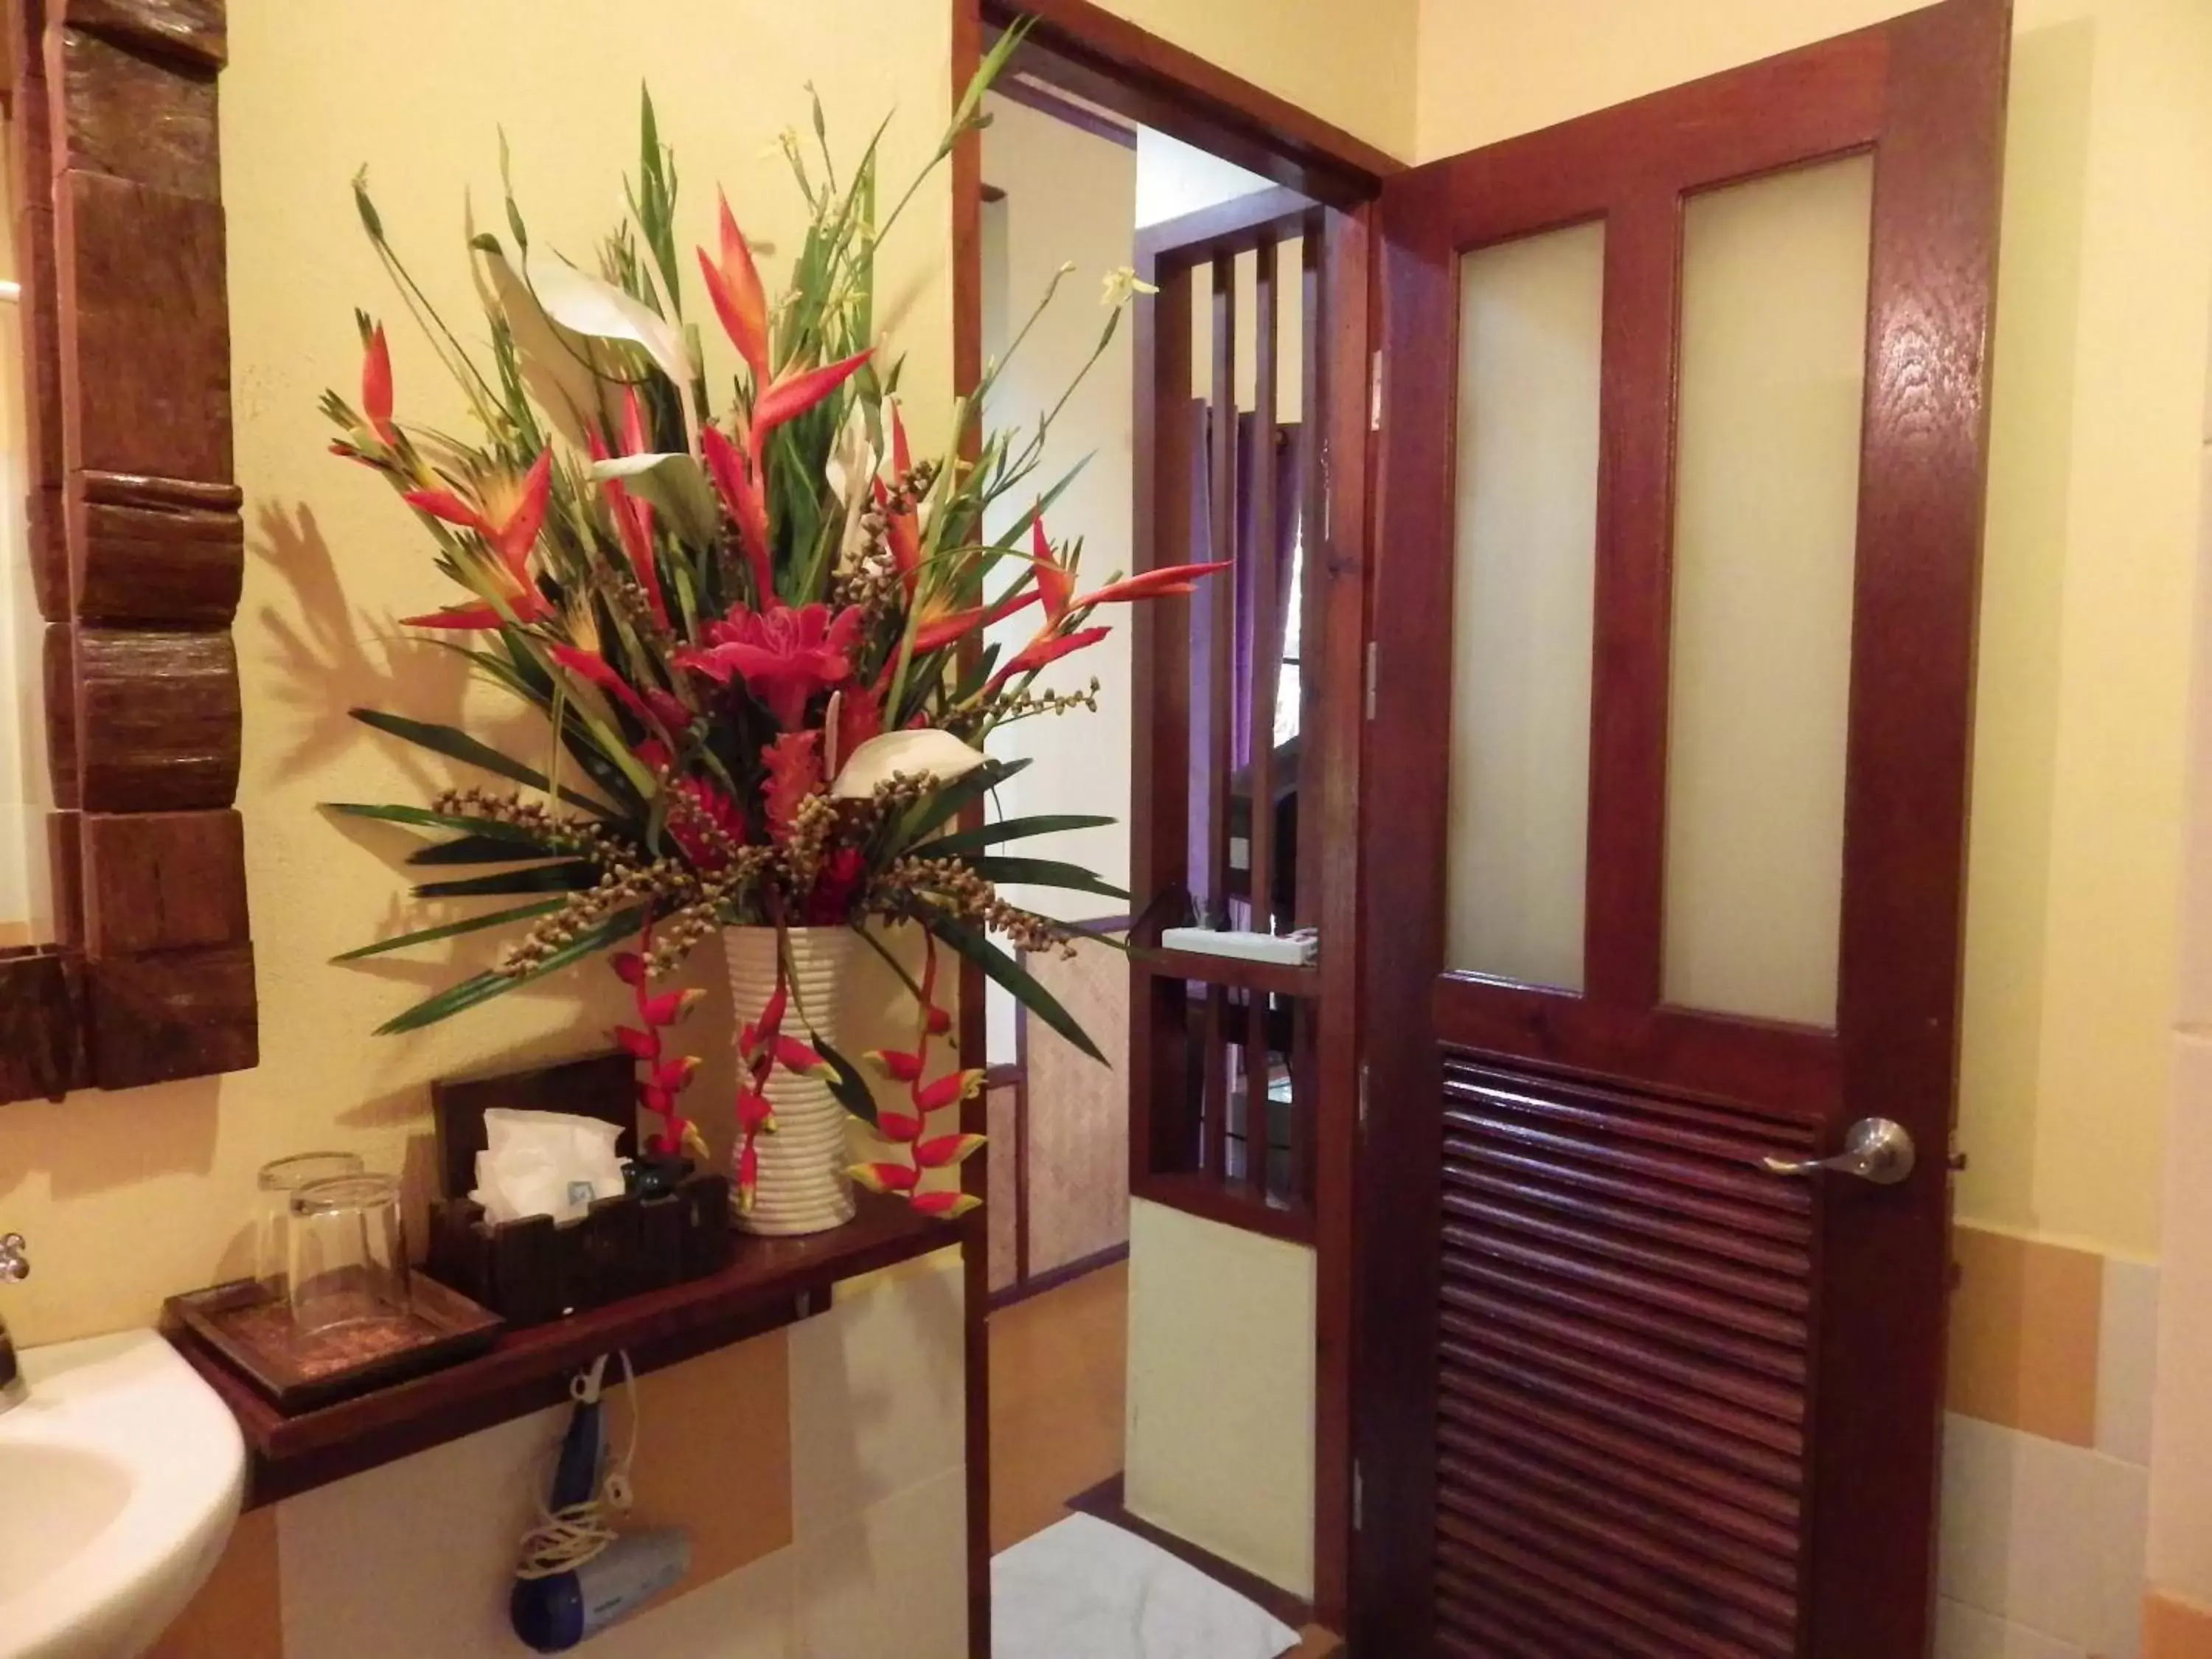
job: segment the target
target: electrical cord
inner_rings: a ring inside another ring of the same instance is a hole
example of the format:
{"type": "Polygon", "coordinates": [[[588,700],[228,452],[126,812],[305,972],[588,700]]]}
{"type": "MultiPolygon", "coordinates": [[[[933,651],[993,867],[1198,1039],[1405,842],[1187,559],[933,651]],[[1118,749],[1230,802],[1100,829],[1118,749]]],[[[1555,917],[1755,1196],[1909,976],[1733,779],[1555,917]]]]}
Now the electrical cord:
{"type": "MultiPolygon", "coordinates": [[[[591,1498],[555,1510],[540,1504],[540,1523],[525,1536],[516,1577],[525,1580],[541,1579],[574,1571],[604,1553],[619,1536],[612,1518],[628,1512],[634,1499],[629,1474],[639,1442],[641,1418],[630,1356],[624,1351],[618,1352],[629,1417],[628,1441],[591,1498]]],[[[571,1380],[570,1395],[580,1407],[599,1404],[607,1356],[600,1355],[588,1370],[571,1380]]]]}

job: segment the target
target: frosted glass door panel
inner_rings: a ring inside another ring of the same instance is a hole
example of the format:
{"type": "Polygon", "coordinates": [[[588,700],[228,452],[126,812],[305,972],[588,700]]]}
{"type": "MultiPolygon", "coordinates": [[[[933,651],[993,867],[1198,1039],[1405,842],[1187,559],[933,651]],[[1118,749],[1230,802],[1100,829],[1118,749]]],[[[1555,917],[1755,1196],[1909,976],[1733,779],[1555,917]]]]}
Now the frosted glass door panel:
{"type": "Polygon", "coordinates": [[[1821,1026],[1833,1024],[1837,994],[1850,632],[1870,240],[1871,161],[1858,157],[1718,190],[1690,200],[1685,214],[1665,883],[1664,994],[1674,1005],[1821,1026]]]}
{"type": "Polygon", "coordinates": [[[1575,990],[1583,986],[1604,248],[1601,224],[1558,230],[1468,254],[1462,263],[1448,860],[1447,965],[1455,969],[1575,990]]]}

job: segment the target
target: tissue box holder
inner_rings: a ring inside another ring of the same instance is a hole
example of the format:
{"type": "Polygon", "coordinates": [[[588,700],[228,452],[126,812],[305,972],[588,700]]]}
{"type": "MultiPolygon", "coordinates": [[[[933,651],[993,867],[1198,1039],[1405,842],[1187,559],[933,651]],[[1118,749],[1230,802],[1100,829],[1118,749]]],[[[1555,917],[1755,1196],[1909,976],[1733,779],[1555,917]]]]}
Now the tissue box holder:
{"type": "Polygon", "coordinates": [[[635,1061],[617,1050],[533,1067],[434,1083],[432,1090],[441,1200],[432,1204],[428,1271],[432,1277],[502,1316],[512,1328],[526,1327],[720,1271],[733,1259],[726,1176],[695,1173],[668,1194],[644,1199],[627,1195],[595,1201],[585,1216],[563,1224],[543,1216],[494,1224],[466,1194],[474,1184],[475,1156],[486,1146],[483,1113],[492,1107],[562,1112],[596,1117],[623,1127],[618,1149],[625,1157],[635,1151],[635,1061]]]}
{"type": "Polygon", "coordinates": [[[649,1199],[627,1195],[595,1201],[583,1217],[561,1224],[544,1215],[494,1224],[477,1202],[465,1198],[441,1200],[432,1206],[428,1271],[431,1276],[500,1314],[514,1328],[526,1327],[718,1272],[732,1260],[733,1236],[728,1224],[729,1180],[722,1175],[698,1173],[688,1177],[672,1192],[649,1199]]]}

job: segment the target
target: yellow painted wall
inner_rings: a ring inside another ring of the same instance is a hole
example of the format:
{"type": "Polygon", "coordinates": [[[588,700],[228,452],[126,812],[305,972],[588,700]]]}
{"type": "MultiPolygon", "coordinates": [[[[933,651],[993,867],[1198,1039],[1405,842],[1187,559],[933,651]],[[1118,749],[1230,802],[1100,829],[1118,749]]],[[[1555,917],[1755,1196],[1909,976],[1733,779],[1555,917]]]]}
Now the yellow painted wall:
{"type": "MultiPolygon", "coordinates": [[[[1060,399],[1096,349],[1108,313],[1098,302],[1103,275],[1132,261],[1138,152],[1020,105],[994,96],[983,146],[983,178],[1003,191],[1005,336],[1020,333],[1062,264],[1073,265],[1016,349],[994,340],[986,349],[1007,354],[986,412],[993,425],[1030,427],[1060,399]]],[[[1078,694],[1097,678],[1098,708],[1018,720],[993,734],[991,753],[1031,765],[997,791],[997,811],[1010,817],[1047,811],[1109,815],[1115,823],[1054,836],[1048,855],[1084,864],[1118,887],[1128,883],[1131,716],[1131,631],[1127,607],[1112,607],[1097,619],[1114,629],[1105,640],[1046,669],[1037,688],[1078,694]]],[[[1082,538],[1081,586],[1095,586],[1133,568],[1133,325],[1125,314],[1104,354],[1087,372],[1058,416],[1031,491],[1006,505],[1009,522],[1071,470],[1081,469],[1046,518],[1052,536],[1082,538]]],[[[1055,889],[1020,887],[1013,896],[1043,913],[1073,919],[1127,913],[1121,901],[1055,889]]],[[[1012,654],[1036,631],[1033,610],[999,623],[989,636],[1012,654]]]]}
{"type": "MultiPolygon", "coordinates": [[[[532,989],[421,1036],[372,1038],[376,1023],[490,956],[485,945],[338,969],[327,958],[410,920],[393,862],[406,837],[334,828],[314,811],[325,799],[419,801],[453,775],[364,732],[344,712],[362,702],[442,719],[461,706],[461,683],[434,649],[392,642],[391,619],[446,600],[421,532],[380,482],[326,455],[317,396],[358,376],[354,305],[388,318],[403,412],[458,425],[460,404],[385,279],[357,222],[347,182],[365,161],[387,228],[448,319],[477,331],[465,240],[469,198],[487,228],[499,223],[498,138],[504,127],[535,240],[582,258],[621,210],[621,173],[635,161],[638,86],[649,78],[680,161],[690,237],[709,240],[718,179],[754,234],[793,252],[802,216],[775,137],[808,118],[804,82],[819,87],[848,160],[887,111],[886,173],[901,179],[933,149],[948,106],[949,7],[937,0],[745,0],[706,9],[683,0],[635,0],[619,8],[526,0],[398,0],[375,6],[232,0],[230,66],[221,84],[239,479],[246,496],[247,573],[235,630],[246,714],[241,787],[262,1011],[262,1066],[237,1076],[0,1107],[0,1225],[27,1236],[36,1270],[3,1298],[17,1340],[32,1345],[154,1320],[162,1296],[245,1270],[254,1170],[268,1158],[319,1146],[349,1146],[422,1182],[428,1167],[428,1081],[494,1061],[595,1048],[618,1010],[604,969],[532,989]]],[[[949,1659],[962,1650],[959,1345],[901,1339],[905,1322],[957,1328],[957,1279],[920,1274],[878,1288],[869,1319],[810,1322],[793,1358],[793,1548],[678,1604],[648,1650],[665,1657],[816,1651],[949,1659]]],[[[380,1595],[435,1567],[441,1595],[497,1595],[498,1582],[407,1551],[465,1524],[478,1561],[502,1559],[520,1492],[503,1488],[471,1507],[472,1452],[459,1447],[418,1459],[413,1473],[338,1487],[285,1518],[287,1571],[314,1559],[306,1522],[372,1544],[380,1595]]],[[[950,385],[949,183],[940,174],[883,252],[894,333],[920,428],[943,421],[950,385]]],[[[340,1632],[293,1620],[295,1659],[391,1654],[371,1625],[340,1632]]],[[[713,993],[691,1028],[710,1057],[729,1040],[730,1008],[711,950],[695,966],[713,993]]],[[[884,971],[858,987],[855,1041],[867,1048],[890,1030],[869,1012],[900,1001],[884,971]]],[[[724,1425],[697,1411],[647,1426],[712,1460],[724,1425]]],[[[702,1116],[726,1117],[730,1069],[720,1059],[694,1085],[702,1116]]],[[[506,1650],[449,1627],[435,1650],[460,1657],[506,1650]]],[[[720,1397],[733,1418],[761,1401],[720,1397]]],[[[538,1469],[538,1443],[512,1469],[538,1469]]]]}
{"type": "Polygon", "coordinates": [[[1103,0],[1107,9],[1396,156],[1410,156],[1415,149],[1414,110],[1409,91],[1414,76],[1417,22],[1426,22],[1419,0],[1103,0]]]}
{"type": "MultiPolygon", "coordinates": [[[[2127,1253],[2154,1252],[2176,956],[2184,719],[2208,296],[2212,295],[2212,12],[2198,0],[2019,0],[2012,75],[1972,834],[1961,1140],[1973,1158],[1959,1200],[1965,1218],[2127,1253]]],[[[1419,41],[1419,155],[1432,160],[1909,9],[1890,0],[1686,0],[1660,8],[1599,0],[1425,0],[1419,41]]]]}

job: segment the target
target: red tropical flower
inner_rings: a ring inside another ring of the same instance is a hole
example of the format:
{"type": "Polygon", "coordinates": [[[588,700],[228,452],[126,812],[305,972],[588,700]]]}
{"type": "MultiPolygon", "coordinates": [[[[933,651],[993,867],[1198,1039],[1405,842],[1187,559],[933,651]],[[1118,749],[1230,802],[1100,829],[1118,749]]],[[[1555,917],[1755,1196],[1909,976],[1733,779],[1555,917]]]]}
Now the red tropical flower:
{"type": "Polygon", "coordinates": [[[708,293],[723,327],[751,370],[756,387],[765,387],[770,381],[768,306],[761,279],[749,248],[725,197],[719,192],[720,258],[713,259],[703,248],[696,250],[708,293]]]}
{"type": "Polygon", "coordinates": [[[773,582],[772,558],[767,510],[751,458],[717,428],[709,423],[702,428],[701,441],[703,459],[724,507],[738,527],[740,546],[753,579],[756,601],[765,610],[776,603],[773,582]]]}
{"type": "MultiPolygon", "coordinates": [[[[550,493],[551,450],[542,452],[522,480],[500,479],[480,489],[480,502],[471,502],[448,490],[409,491],[403,498],[419,512],[477,534],[491,556],[491,574],[509,617],[524,624],[552,615],[553,607],[538,591],[528,563],[544,518],[550,493]]],[[[507,619],[495,604],[483,603],[404,619],[408,625],[453,629],[496,629],[507,619]]]]}
{"type": "Polygon", "coordinates": [[[393,378],[386,334],[380,323],[374,328],[365,342],[362,383],[362,411],[374,434],[388,447],[397,447],[398,435],[392,422],[393,400],[393,378]]]}
{"type": "MultiPolygon", "coordinates": [[[[670,620],[653,553],[653,514],[650,503],[631,493],[618,478],[607,478],[602,483],[619,540],[657,621],[665,629],[670,620]]],[[[645,453],[647,443],[640,402],[634,386],[625,386],[622,434],[623,453],[629,456],[645,453]]],[[[609,458],[605,446],[595,428],[586,433],[589,452],[595,461],[609,458]]]]}
{"type": "Polygon", "coordinates": [[[1036,670],[1062,657],[1096,643],[1110,634],[1110,627],[1101,625],[1060,635],[1042,632],[994,674],[986,690],[994,692],[1015,676],[1036,670]]]}
{"type": "Polygon", "coordinates": [[[766,817],[773,835],[780,841],[789,833],[801,802],[822,787],[821,735],[819,732],[786,732],[762,750],[761,757],[768,775],[763,791],[766,817]]]}
{"type": "Polygon", "coordinates": [[[745,845],[749,838],[744,814],[725,790],[702,776],[673,775],[669,748],[658,738],[649,738],[636,747],[635,755],[669,787],[683,794],[691,803],[692,811],[671,813],[664,827],[694,868],[710,872],[724,867],[729,861],[728,848],[745,845]],[[701,819],[713,829],[702,828],[701,819]]]}
{"type": "Polygon", "coordinates": [[[852,675],[849,653],[857,640],[862,619],[859,610],[848,606],[832,614],[829,606],[817,602],[802,607],[781,607],[763,612],[736,605],[723,620],[708,624],[703,631],[708,647],[679,652],[673,660],[725,685],[735,675],[787,732],[799,726],[807,700],[817,692],[835,688],[852,675]]]}

